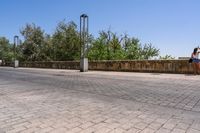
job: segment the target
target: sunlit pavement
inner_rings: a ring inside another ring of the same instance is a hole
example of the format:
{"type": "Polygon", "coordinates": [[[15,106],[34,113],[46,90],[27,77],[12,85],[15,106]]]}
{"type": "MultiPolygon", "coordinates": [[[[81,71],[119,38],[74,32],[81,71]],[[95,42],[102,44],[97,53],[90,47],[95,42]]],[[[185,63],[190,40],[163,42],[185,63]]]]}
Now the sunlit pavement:
{"type": "Polygon", "coordinates": [[[81,73],[77,70],[34,69],[16,68],[18,69],[1,67],[0,70],[0,132],[16,133],[18,132],[27,133],[31,132],[41,133],[45,132],[56,133],[124,133],[132,133],[171,133],[200,133],[200,76],[176,74],[142,73],[112,72],[90,71],[85,73],[81,73]]]}

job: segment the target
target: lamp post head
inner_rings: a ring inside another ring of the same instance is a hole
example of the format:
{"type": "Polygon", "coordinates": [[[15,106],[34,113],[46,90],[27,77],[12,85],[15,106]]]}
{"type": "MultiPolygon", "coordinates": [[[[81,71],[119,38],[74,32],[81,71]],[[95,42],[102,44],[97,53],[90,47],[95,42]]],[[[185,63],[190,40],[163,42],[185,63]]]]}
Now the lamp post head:
{"type": "Polygon", "coordinates": [[[14,38],[14,47],[17,47],[15,46],[19,44],[19,36],[15,35],[14,38]]]}
{"type": "Polygon", "coordinates": [[[87,14],[83,14],[79,17],[86,18],[88,17],[87,14]]]}
{"type": "Polygon", "coordinates": [[[20,36],[15,35],[14,38],[18,38],[20,36]]]}

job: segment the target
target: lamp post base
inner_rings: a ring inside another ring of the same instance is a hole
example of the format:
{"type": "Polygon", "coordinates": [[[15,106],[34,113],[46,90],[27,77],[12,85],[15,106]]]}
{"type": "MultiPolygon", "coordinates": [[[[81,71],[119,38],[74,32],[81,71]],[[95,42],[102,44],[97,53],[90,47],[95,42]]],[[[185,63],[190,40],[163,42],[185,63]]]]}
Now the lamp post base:
{"type": "Polygon", "coordinates": [[[88,58],[82,58],[80,61],[80,72],[87,72],[88,70],[88,58]]]}
{"type": "Polygon", "coordinates": [[[14,68],[20,67],[19,66],[19,61],[18,60],[14,60],[14,68]]]}

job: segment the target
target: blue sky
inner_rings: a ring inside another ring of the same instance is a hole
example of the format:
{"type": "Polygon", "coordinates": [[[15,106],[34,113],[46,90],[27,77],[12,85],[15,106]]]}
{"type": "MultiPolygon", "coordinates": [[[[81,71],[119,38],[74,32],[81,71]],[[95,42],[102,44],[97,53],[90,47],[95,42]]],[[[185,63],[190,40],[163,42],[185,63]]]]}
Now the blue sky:
{"type": "Polygon", "coordinates": [[[193,50],[193,48],[199,45],[200,46],[200,0],[0,0],[0,36],[4,36],[10,39],[11,43],[14,35],[19,35],[19,30],[28,23],[34,23],[44,29],[46,33],[52,34],[53,33],[58,22],[64,19],[67,21],[73,21],[79,24],[79,18],[80,14],[85,13],[89,15],[90,31],[93,35],[97,36],[99,31],[111,28],[111,30],[119,34],[126,33],[133,37],[139,38],[142,44],[147,43],[152,43],[155,47],[160,49],[161,55],[165,55],[168,54],[176,57],[183,56],[189,56],[193,50]]]}

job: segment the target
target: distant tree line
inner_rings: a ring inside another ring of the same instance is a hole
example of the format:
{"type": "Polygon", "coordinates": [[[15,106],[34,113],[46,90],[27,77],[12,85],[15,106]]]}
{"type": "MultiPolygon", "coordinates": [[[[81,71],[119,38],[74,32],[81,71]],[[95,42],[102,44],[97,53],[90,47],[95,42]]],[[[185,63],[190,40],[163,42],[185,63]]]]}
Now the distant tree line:
{"type": "MultiPolygon", "coordinates": [[[[53,34],[52,35],[48,34],[40,27],[34,24],[27,24],[19,31],[23,37],[23,41],[16,47],[17,59],[21,61],[59,61],[80,60],[80,41],[79,32],[77,26],[74,22],[68,22],[62,21],[58,23],[53,34]]],[[[93,35],[89,34],[87,57],[90,60],[136,60],[149,59],[153,57],[159,57],[159,49],[155,48],[151,43],[141,44],[139,39],[133,37],[129,37],[127,34],[119,35],[115,33],[110,30],[104,30],[99,32],[98,38],[94,38],[93,35]]],[[[14,51],[13,43],[10,43],[6,37],[0,37],[0,60],[5,61],[11,61],[14,59],[14,55],[13,51],[14,51]]]]}

